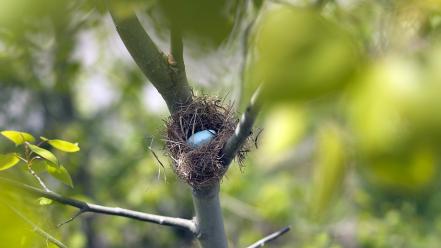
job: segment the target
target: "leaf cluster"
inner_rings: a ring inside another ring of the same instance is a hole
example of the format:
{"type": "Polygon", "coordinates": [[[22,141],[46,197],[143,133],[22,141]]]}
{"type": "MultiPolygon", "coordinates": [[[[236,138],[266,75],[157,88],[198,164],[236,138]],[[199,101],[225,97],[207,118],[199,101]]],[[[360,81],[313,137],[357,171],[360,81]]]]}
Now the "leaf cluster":
{"type": "Polygon", "coordinates": [[[28,171],[35,176],[35,173],[46,172],[57,180],[73,188],[73,183],[70,175],[68,171],[60,162],[55,154],[49,150],[42,147],[46,144],[55,149],[62,152],[71,153],[78,152],[80,149],[78,143],[73,143],[59,139],[49,139],[44,137],[40,137],[40,141],[36,144],[36,139],[30,134],[25,132],[10,130],[6,130],[1,132],[3,136],[15,144],[16,148],[21,148],[21,151],[17,151],[4,154],[0,154],[0,171],[9,169],[20,164],[25,164],[28,171]]]}

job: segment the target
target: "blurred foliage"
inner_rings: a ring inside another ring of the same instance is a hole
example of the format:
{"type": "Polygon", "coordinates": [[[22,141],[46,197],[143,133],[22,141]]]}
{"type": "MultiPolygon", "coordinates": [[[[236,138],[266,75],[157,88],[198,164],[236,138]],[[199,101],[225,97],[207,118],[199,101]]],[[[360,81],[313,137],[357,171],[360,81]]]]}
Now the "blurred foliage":
{"type": "Polygon", "coordinates": [[[344,149],[345,145],[341,132],[338,128],[331,124],[328,124],[321,128],[317,138],[317,153],[315,154],[317,163],[313,173],[313,187],[311,205],[311,211],[313,216],[320,216],[329,206],[333,199],[335,192],[339,192],[346,168],[345,153],[344,149]]]}
{"type": "MultiPolygon", "coordinates": [[[[233,164],[223,181],[221,196],[227,233],[232,247],[244,247],[282,226],[292,225],[292,231],[273,243],[273,247],[438,247],[441,242],[441,195],[439,191],[441,123],[441,72],[441,2],[437,0],[372,1],[354,0],[309,1],[305,0],[259,1],[134,1],[117,2],[120,12],[136,7],[144,24],[161,48],[168,47],[168,34],[171,26],[176,25],[183,30],[189,79],[197,93],[202,92],[233,100],[247,102],[254,89],[263,83],[266,103],[257,126],[256,151],[251,152],[242,171],[233,164]],[[218,85],[206,84],[191,71],[204,71],[206,75],[221,75],[218,85]],[[235,67],[244,60],[244,84],[232,86],[229,80],[241,77],[235,67]],[[229,61],[225,71],[211,71],[221,66],[227,54],[240,62],[229,61]],[[204,57],[215,56],[214,63],[209,60],[191,60],[192,53],[204,57]]],[[[170,164],[170,160],[161,154],[163,121],[167,116],[165,104],[128,56],[115,32],[102,1],[0,0],[0,130],[21,130],[35,135],[81,142],[81,151],[74,155],[56,154],[71,174],[75,189],[66,187],[46,173],[44,163],[33,167],[54,191],[89,201],[167,215],[191,218],[193,213],[191,191],[175,178],[170,167],[162,168],[147,148],[151,144],[163,163],[170,164]]],[[[0,226],[0,240],[9,247],[45,247],[47,242],[17,212],[70,247],[194,247],[192,236],[182,231],[115,217],[87,215],[59,228],[54,227],[75,214],[74,209],[56,204],[45,205],[44,201],[2,188],[0,192],[0,226]]],[[[39,186],[22,163],[10,168],[13,156],[0,157],[5,167],[0,176],[39,186]]],[[[13,143],[4,141],[0,145],[1,154],[13,154],[16,148],[13,143]]],[[[54,146],[44,146],[47,151],[54,152],[54,146]]],[[[64,150],[77,150],[69,145],[64,150]]]]}
{"type": "Polygon", "coordinates": [[[269,4],[268,8],[262,12],[255,24],[254,36],[250,45],[250,61],[246,83],[258,85],[264,83],[266,87],[264,95],[273,101],[284,100],[301,100],[329,93],[338,89],[347,82],[359,63],[356,47],[350,36],[336,24],[323,18],[316,11],[304,8],[269,4]]]}

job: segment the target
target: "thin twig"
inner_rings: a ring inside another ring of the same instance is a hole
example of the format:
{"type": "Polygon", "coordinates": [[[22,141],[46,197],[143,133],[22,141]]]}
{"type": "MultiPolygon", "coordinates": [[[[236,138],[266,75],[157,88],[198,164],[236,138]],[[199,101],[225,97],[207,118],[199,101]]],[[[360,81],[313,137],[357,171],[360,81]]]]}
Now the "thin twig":
{"type": "Polygon", "coordinates": [[[228,140],[225,145],[223,149],[223,154],[222,159],[224,166],[228,166],[232,161],[241,147],[249,136],[250,136],[254,122],[259,112],[261,103],[260,102],[260,95],[261,87],[259,87],[254,93],[248,106],[242,116],[236,128],[235,132],[228,140]]]}
{"type": "MultiPolygon", "coordinates": [[[[33,157],[35,158],[31,158],[31,156],[33,152],[29,147],[29,143],[27,142],[26,141],[24,146],[26,159],[24,160],[27,165],[27,168],[30,173],[38,182],[46,192],[51,192],[51,190],[47,187],[43,181],[35,172],[31,167],[33,160],[41,158],[38,156],[33,157]]],[[[23,135],[22,138],[24,139],[23,135]]]]}
{"type": "Polygon", "coordinates": [[[46,192],[52,192],[45,184],[43,181],[36,173],[31,167],[31,164],[28,164],[27,168],[31,175],[35,178],[46,192]]]}
{"type": "Polygon", "coordinates": [[[289,226],[287,226],[269,235],[253,244],[247,247],[248,248],[253,248],[262,247],[266,245],[267,243],[272,241],[276,239],[284,234],[289,231],[291,227],[289,226]]]}
{"type": "Polygon", "coordinates": [[[58,229],[59,228],[64,225],[74,220],[79,216],[85,212],[83,209],[80,209],[76,214],[67,220],[57,225],[58,229]]]}
{"type": "Polygon", "coordinates": [[[258,144],[259,138],[262,132],[263,132],[263,128],[262,128],[258,131],[257,135],[256,135],[254,140],[255,148],[258,149],[258,144]]]}
{"type": "Polygon", "coordinates": [[[67,248],[67,246],[65,245],[60,241],[55,238],[45,231],[35,224],[25,216],[16,209],[8,204],[3,202],[1,202],[5,205],[19,217],[25,221],[27,223],[32,226],[34,231],[38,234],[45,238],[52,243],[57,246],[61,248],[67,248]]]}
{"type": "MultiPolygon", "coordinates": [[[[163,163],[161,162],[159,158],[155,152],[152,147],[154,139],[152,136],[151,141],[148,147],[146,147],[150,150],[154,157],[160,165],[164,170],[164,179],[165,183],[167,181],[165,171],[165,167],[163,163]]],[[[159,166],[158,175],[158,181],[160,176],[161,170],[161,169],[159,166]]]]}
{"type": "Polygon", "coordinates": [[[110,207],[89,203],[60,195],[54,192],[47,192],[34,187],[11,180],[6,178],[0,177],[0,183],[9,186],[19,189],[21,189],[34,195],[41,196],[55,201],[59,203],[77,208],[86,212],[96,213],[100,214],[124,217],[145,222],[155,223],[161,225],[177,227],[185,229],[195,234],[196,232],[196,224],[191,220],[151,214],[115,207],[110,207]]]}

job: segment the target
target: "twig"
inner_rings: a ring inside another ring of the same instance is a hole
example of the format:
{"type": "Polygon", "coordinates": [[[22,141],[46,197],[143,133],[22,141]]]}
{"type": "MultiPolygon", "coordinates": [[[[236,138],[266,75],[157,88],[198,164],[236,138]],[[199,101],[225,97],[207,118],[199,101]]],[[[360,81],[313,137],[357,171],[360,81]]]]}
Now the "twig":
{"type": "Polygon", "coordinates": [[[191,220],[151,214],[115,207],[110,207],[89,203],[71,198],[65,197],[54,192],[47,192],[34,187],[11,180],[6,178],[0,177],[0,183],[5,185],[24,190],[32,194],[50,199],[65,205],[71,206],[79,209],[85,212],[124,217],[145,222],[155,223],[161,225],[177,227],[185,229],[195,234],[196,232],[196,224],[191,220]]]}
{"type": "Polygon", "coordinates": [[[67,220],[57,225],[58,229],[59,228],[64,225],[72,221],[85,212],[83,209],[80,209],[76,214],[67,220]]]}
{"type": "MultiPolygon", "coordinates": [[[[35,156],[35,157],[31,159],[31,154],[32,156],[33,151],[30,150],[28,141],[27,143],[26,141],[24,146],[25,150],[25,153],[26,159],[21,159],[27,164],[27,168],[30,173],[39,183],[46,192],[51,192],[51,190],[47,187],[43,181],[35,172],[32,168],[31,166],[33,161],[36,159],[40,159],[40,157],[39,156],[35,156]]],[[[24,140],[24,138],[22,134],[19,135],[22,135],[22,139],[24,140]]]]}
{"type": "Polygon", "coordinates": [[[35,224],[25,216],[16,209],[8,204],[3,202],[1,202],[5,205],[19,217],[25,221],[27,223],[32,226],[34,231],[38,234],[45,238],[52,243],[57,246],[61,248],[66,248],[68,247],[61,242],[42,229],[35,224]]]}
{"type": "Polygon", "coordinates": [[[254,93],[251,99],[250,103],[243,114],[237,126],[234,134],[229,138],[224,147],[223,150],[222,163],[227,167],[232,161],[243,144],[250,135],[252,130],[253,125],[257,116],[259,112],[261,103],[260,102],[260,95],[261,87],[259,87],[254,93]]]}
{"type": "Polygon", "coordinates": [[[262,128],[258,131],[257,135],[256,135],[254,140],[255,148],[258,149],[258,141],[260,140],[258,140],[260,136],[263,131],[263,128],[262,128]]]}
{"type": "Polygon", "coordinates": [[[269,235],[253,244],[247,247],[248,248],[253,248],[262,247],[266,245],[267,243],[272,241],[276,239],[290,230],[291,226],[287,226],[269,235]]]}
{"type": "Polygon", "coordinates": [[[47,187],[43,181],[36,173],[31,167],[31,164],[28,164],[27,168],[30,173],[39,183],[46,192],[51,192],[51,190],[47,187]]]}
{"type": "MultiPolygon", "coordinates": [[[[155,152],[152,147],[154,139],[152,136],[151,141],[148,147],[146,147],[150,150],[154,157],[160,165],[164,170],[164,181],[166,182],[167,179],[166,178],[165,169],[164,165],[160,160],[156,153],[155,152]]],[[[159,166],[158,175],[158,180],[159,178],[161,173],[161,169],[159,166]]]]}

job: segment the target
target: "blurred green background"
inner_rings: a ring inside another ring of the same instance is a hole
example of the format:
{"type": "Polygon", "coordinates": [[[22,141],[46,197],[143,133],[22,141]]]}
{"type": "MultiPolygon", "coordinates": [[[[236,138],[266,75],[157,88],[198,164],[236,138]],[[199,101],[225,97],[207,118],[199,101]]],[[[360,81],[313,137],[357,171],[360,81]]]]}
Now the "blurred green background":
{"type": "MultiPolygon", "coordinates": [[[[135,7],[143,25],[161,49],[168,52],[170,23],[178,23],[184,34],[186,68],[190,82],[196,94],[209,94],[233,102],[240,113],[257,87],[263,83],[263,96],[266,103],[256,126],[256,132],[263,130],[242,169],[233,164],[222,182],[221,197],[226,229],[231,247],[243,247],[284,226],[291,225],[292,230],[269,247],[441,247],[441,193],[439,189],[441,133],[441,3],[437,0],[338,0],[324,1],[292,0],[265,1],[265,0],[120,1],[118,8],[123,12],[135,7]]],[[[79,142],[82,152],[61,158],[73,177],[75,188],[71,189],[45,175],[41,175],[53,191],[89,201],[159,214],[191,218],[193,214],[190,188],[176,179],[170,166],[162,168],[147,148],[153,138],[153,148],[165,164],[172,164],[162,153],[164,120],[168,115],[165,103],[133,62],[116,33],[104,2],[80,0],[0,0],[0,130],[8,129],[25,131],[40,136],[79,142]]],[[[116,217],[85,215],[59,228],[55,227],[75,214],[75,209],[56,204],[40,206],[37,200],[4,188],[0,193],[0,247],[46,247],[52,245],[36,234],[23,216],[71,247],[197,247],[190,234],[180,230],[116,217]]],[[[0,172],[0,176],[36,185],[34,179],[20,167],[0,172]]],[[[16,148],[5,139],[0,139],[0,151],[6,153],[16,148]]]]}

